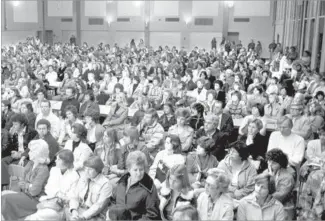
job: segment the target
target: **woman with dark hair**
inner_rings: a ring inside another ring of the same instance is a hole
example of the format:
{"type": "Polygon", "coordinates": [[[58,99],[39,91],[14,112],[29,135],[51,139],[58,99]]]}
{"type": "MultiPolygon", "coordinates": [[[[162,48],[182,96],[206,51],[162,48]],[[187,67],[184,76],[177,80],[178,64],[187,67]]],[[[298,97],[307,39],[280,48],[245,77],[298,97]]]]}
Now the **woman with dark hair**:
{"type": "Polygon", "coordinates": [[[180,138],[182,150],[182,152],[186,153],[191,151],[192,143],[194,132],[193,128],[189,125],[190,113],[191,112],[187,109],[183,108],[178,108],[175,114],[175,115],[177,123],[169,128],[168,133],[176,135],[180,138]]]}
{"type": "Polygon", "coordinates": [[[238,131],[240,135],[244,135],[247,134],[248,131],[247,130],[249,123],[256,119],[259,119],[262,123],[262,127],[259,132],[261,135],[265,136],[266,132],[266,124],[267,124],[264,118],[264,106],[261,104],[258,103],[253,106],[252,107],[252,114],[245,117],[242,122],[240,128],[239,126],[239,131],[238,131]]]}
{"type": "Polygon", "coordinates": [[[283,206],[273,195],[276,191],[276,186],[274,181],[270,175],[266,174],[260,174],[254,179],[255,187],[254,193],[251,194],[240,201],[237,212],[237,220],[271,220],[275,221],[280,220],[285,220],[285,214],[283,206]]]}
{"type": "Polygon", "coordinates": [[[13,87],[12,86],[9,90],[9,94],[8,99],[9,100],[11,105],[11,109],[16,113],[20,112],[19,111],[20,103],[22,98],[17,88],[13,87]]]}
{"type": "Polygon", "coordinates": [[[223,102],[223,108],[226,104],[226,95],[224,91],[223,90],[223,82],[220,80],[215,80],[214,83],[214,89],[216,92],[216,100],[223,102]]]}
{"type": "Polygon", "coordinates": [[[256,86],[253,90],[253,95],[248,95],[247,100],[247,110],[250,111],[254,105],[258,103],[263,105],[263,106],[267,104],[267,99],[263,96],[264,91],[262,87],[263,86],[256,86]]]}
{"type": "Polygon", "coordinates": [[[281,150],[276,148],[269,151],[266,155],[266,159],[268,163],[268,171],[270,175],[274,178],[275,182],[275,192],[271,195],[283,204],[286,216],[285,220],[294,220],[294,211],[293,190],[295,185],[295,181],[291,171],[289,171],[288,166],[288,158],[286,154],[281,150]]]}
{"type": "Polygon", "coordinates": [[[215,142],[210,138],[205,136],[201,136],[197,141],[197,146],[196,151],[191,153],[187,156],[186,161],[187,171],[189,175],[189,179],[192,187],[195,188],[200,188],[204,187],[205,180],[207,176],[207,171],[212,168],[216,168],[218,166],[218,162],[215,156],[214,157],[211,153],[213,149],[215,142]]]}
{"type": "Polygon", "coordinates": [[[92,151],[87,144],[86,138],[87,136],[87,131],[85,127],[81,124],[77,123],[74,123],[72,127],[71,139],[66,142],[64,149],[67,149],[73,152],[74,158],[74,170],[76,170],[80,176],[81,177],[83,177],[84,173],[85,173],[83,164],[93,153],[92,151]]]}
{"type": "Polygon", "coordinates": [[[100,110],[99,106],[95,101],[95,97],[93,91],[89,90],[85,93],[85,94],[83,102],[79,110],[79,116],[82,120],[85,116],[85,113],[91,110],[95,113],[100,114],[100,110]]]}
{"type": "Polygon", "coordinates": [[[31,103],[27,101],[23,102],[22,102],[20,106],[20,112],[25,115],[28,120],[28,126],[32,128],[34,128],[35,127],[36,115],[33,110],[33,108],[32,103],[31,103]]]}
{"type": "Polygon", "coordinates": [[[159,190],[161,186],[161,183],[165,182],[167,171],[175,165],[178,164],[185,164],[185,160],[184,156],[181,155],[181,143],[179,137],[175,135],[170,134],[166,136],[164,145],[164,149],[157,153],[156,157],[155,157],[154,161],[149,170],[149,176],[153,179],[157,189],[159,190]]]}
{"type": "Polygon", "coordinates": [[[239,200],[253,192],[254,188],[254,181],[257,173],[255,167],[249,162],[248,158],[250,154],[250,150],[244,142],[240,141],[236,141],[230,145],[229,153],[219,164],[217,168],[223,171],[230,176],[231,183],[229,187],[229,193],[234,199],[239,200]]]}
{"type": "Polygon", "coordinates": [[[33,105],[33,109],[35,114],[37,114],[41,113],[41,103],[45,100],[47,99],[47,91],[43,88],[39,88],[41,89],[38,89],[35,93],[37,97],[37,99],[32,103],[33,105]]]}
{"type": "Polygon", "coordinates": [[[84,98],[86,90],[86,86],[84,82],[81,79],[77,79],[75,80],[77,92],[76,93],[76,99],[80,102],[82,102],[84,98]]]}
{"type": "Polygon", "coordinates": [[[250,161],[255,167],[258,173],[259,173],[263,172],[266,168],[265,154],[267,150],[268,141],[265,137],[261,135],[259,131],[262,129],[263,125],[262,121],[258,119],[255,119],[248,123],[247,132],[247,134],[239,136],[239,139],[246,143],[247,147],[250,149],[250,153],[251,157],[250,161]]]}
{"type": "Polygon", "coordinates": [[[229,113],[232,117],[234,119],[239,119],[245,117],[247,114],[247,110],[245,102],[242,100],[242,96],[240,92],[236,91],[233,91],[231,95],[231,99],[227,104],[225,107],[224,112],[229,113]]]}
{"type": "Polygon", "coordinates": [[[173,104],[169,102],[168,102],[164,104],[163,109],[164,113],[163,114],[159,119],[158,121],[163,127],[165,131],[168,131],[170,127],[171,127],[177,123],[177,120],[176,120],[173,108],[173,104]]]}
{"type": "Polygon", "coordinates": [[[159,192],[160,198],[160,203],[159,207],[161,216],[163,221],[172,220],[172,215],[174,210],[180,206],[189,205],[194,206],[195,200],[194,194],[190,184],[185,165],[183,164],[177,164],[170,168],[167,174],[166,181],[162,185],[162,187],[159,192]]]}
{"type": "Polygon", "coordinates": [[[72,133],[72,126],[74,123],[78,123],[83,125],[83,122],[77,118],[78,116],[78,111],[76,107],[72,105],[68,105],[65,109],[65,119],[61,120],[61,128],[58,140],[59,145],[63,145],[64,146],[66,141],[70,139],[71,139],[72,133]]]}
{"type": "Polygon", "coordinates": [[[103,139],[102,138],[104,134],[105,129],[99,122],[100,115],[92,109],[88,109],[85,113],[84,115],[85,127],[87,130],[87,142],[92,151],[94,151],[97,142],[98,142],[103,139]]]}
{"type": "Polygon", "coordinates": [[[203,126],[204,126],[204,116],[203,118],[204,110],[204,106],[200,103],[195,103],[191,105],[191,110],[192,114],[189,121],[189,125],[196,131],[203,126]]]}
{"type": "Polygon", "coordinates": [[[45,194],[40,198],[40,202],[37,206],[37,212],[24,219],[26,220],[63,220],[63,205],[68,203],[70,195],[75,191],[76,183],[80,178],[77,172],[73,169],[74,157],[72,151],[64,149],[56,153],[56,166],[51,169],[50,173],[49,178],[46,185],[44,190],[45,194]]]}

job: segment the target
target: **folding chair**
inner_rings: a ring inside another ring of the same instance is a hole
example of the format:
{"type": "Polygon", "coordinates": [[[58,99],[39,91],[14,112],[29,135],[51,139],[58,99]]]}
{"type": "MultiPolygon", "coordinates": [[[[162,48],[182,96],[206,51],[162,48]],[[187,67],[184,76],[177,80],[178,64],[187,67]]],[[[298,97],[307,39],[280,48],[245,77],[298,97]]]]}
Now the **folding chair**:
{"type": "Polygon", "coordinates": [[[10,178],[9,187],[10,191],[11,189],[12,191],[15,186],[12,185],[19,180],[21,177],[21,179],[24,178],[24,172],[25,168],[22,166],[17,165],[13,164],[10,164],[8,167],[8,171],[10,178]]]}

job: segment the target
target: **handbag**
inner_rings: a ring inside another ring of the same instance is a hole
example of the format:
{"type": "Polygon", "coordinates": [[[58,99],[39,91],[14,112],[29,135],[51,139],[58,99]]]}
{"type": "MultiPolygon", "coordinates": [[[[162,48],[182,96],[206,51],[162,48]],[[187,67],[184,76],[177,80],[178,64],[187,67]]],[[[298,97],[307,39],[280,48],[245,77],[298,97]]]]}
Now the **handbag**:
{"type": "Polygon", "coordinates": [[[159,180],[161,183],[165,181],[166,180],[166,176],[168,171],[168,167],[161,161],[159,161],[158,166],[156,170],[156,174],[155,179],[159,180]],[[159,164],[163,165],[162,166],[162,168],[159,167],[159,164]]]}
{"type": "Polygon", "coordinates": [[[63,209],[64,205],[62,200],[56,197],[55,198],[49,199],[42,201],[38,204],[37,205],[37,209],[51,209],[56,211],[59,212],[63,209]]]}

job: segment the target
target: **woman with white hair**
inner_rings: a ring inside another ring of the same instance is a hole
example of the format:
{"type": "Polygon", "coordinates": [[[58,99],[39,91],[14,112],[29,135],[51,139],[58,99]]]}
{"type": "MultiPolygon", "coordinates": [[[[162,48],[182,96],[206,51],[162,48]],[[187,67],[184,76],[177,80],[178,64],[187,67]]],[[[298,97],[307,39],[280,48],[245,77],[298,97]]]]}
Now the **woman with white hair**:
{"type": "Polygon", "coordinates": [[[200,194],[197,200],[197,208],[199,215],[200,220],[233,220],[234,216],[234,207],[232,198],[226,194],[230,183],[230,180],[226,173],[221,170],[215,168],[209,170],[208,173],[207,178],[205,182],[205,192],[200,194]]]}
{"type": "Polygon", "coordinates": [[[26,220],[61,220],[63,213],[63,207],[64,203],[67,203],[76,187],[79,177],[78,173],[73,169],[73,165],[74,159],[73,152],[69,150],[63,149],[57,153],[56,158],[56,166],[51,169],[49,178],[47,183],[45,187],[45,195],[40,198],[40,202],[37,206],[37,212],[24,219],[26,220]]]}
{"type": "Polygon", "coordinates": [[[49,157],[49,147],[47,143],[43,140],[39,139],[40,140],[32,140],[29,144],[29,156],[30,160],[25,168],[24,174],[24,178],[20,179],[18,183],[18,187],[16,191],[3,191],[1,196],[2,204],[1,212],[4,220],[16,220],[21,219],[36,212],[38,207],[36,207],[39,202],[39,198],[44,194],[44,187],[49,176],[49,171],[47,165],[50,162],[49,157]]]}

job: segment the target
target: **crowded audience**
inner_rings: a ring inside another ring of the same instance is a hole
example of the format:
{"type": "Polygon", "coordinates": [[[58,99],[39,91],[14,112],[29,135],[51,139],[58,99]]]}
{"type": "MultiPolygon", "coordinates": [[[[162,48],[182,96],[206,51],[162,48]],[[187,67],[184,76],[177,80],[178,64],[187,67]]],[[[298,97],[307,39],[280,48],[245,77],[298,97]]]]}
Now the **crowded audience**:
{"type": "Polygon", "coordinates": [[[161,46],[157,49],[145,46],[142,39],[138,45],[133,41],[125,46],[102,44],[90,47],[86,42],[79,46],[72,42],[49,45],[36,38],[27,38],[26,41],[1,48],[2,94],[1,136],[2,158],[1,164],[2,176],[2,219],[7,220],[227,220],[316,220],[325,219],[325,127],[324,123],[325,103],[324,73],[310,69],[310,53],[306,50],[301,58],[294,47],[283,48],[279,42],[271,51],[271,58],[262,58],[261,43],[252,41],[247,46],[231,44],[225,39],[219,44],[213,40],[211,50],[195,48],[191,51],[161,46]]]}

